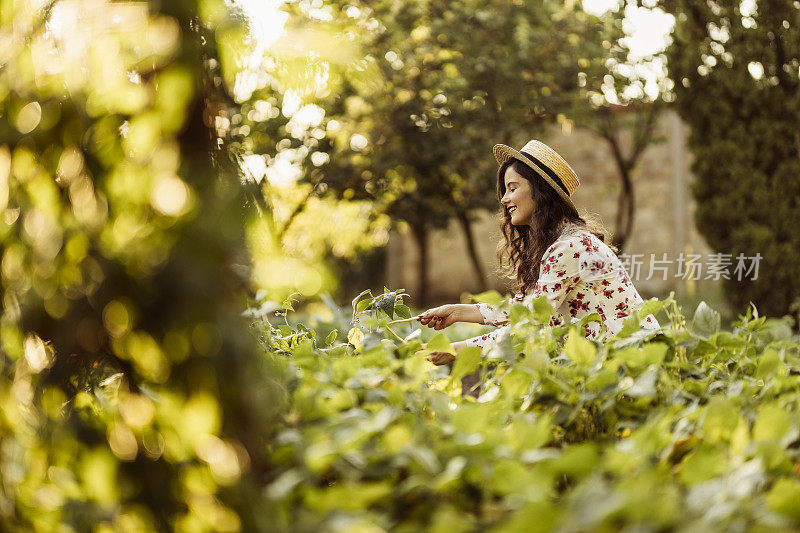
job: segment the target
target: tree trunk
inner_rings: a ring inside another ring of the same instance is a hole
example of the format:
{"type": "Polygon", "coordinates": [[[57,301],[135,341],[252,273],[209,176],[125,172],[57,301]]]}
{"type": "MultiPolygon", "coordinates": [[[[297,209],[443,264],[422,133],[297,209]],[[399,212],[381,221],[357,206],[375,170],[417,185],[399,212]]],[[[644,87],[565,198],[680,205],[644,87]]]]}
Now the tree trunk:
{"type": "Polygon", "coordinates": [[[635,209],[635,197],[631,174],[646,149],[653,140],[657,120],[662,106],[658,104],[649,104],[642,120],[636,120],[632,126],[634,143],[633,149],[630,155],[626,157],[623,153],[618,134],[623,129],[609,108],[599,111],[599,123],[596,132],[609,143],[622,181],[622,188],[618,200],[615,233],[613,242],[617,247],[619,252],[623,251],[624,247],[632,232],[635,209]]]}
{"type": "Polygon", "coordinates": [[[417,295],[419,303],[423,305],[428,302],[428,247],[429,243],[427,229],[424,225],[415,225],[411,227],[419,250],[418,277],[417,295]]]}
{"type": "Polygon", "coordinates": [[[615,225],[615,232],[613,242],[619,252],[623,251],[630,234],[632,226],[634,213],[634,193],[632,181],[629,171],[622,165],[619,166],[622,182],[622,188],[618,198],[617,211],[615,225]]]}
{"type": "Polygon", "coordinates": [[[627,210],[626,225],[623,231],[624,241],[621,242],[620,250],[622,251],[628,240],[632,232],[635,208],[635,196],[630,176],[628,176],[625,181],[628,185],[626,193],[627,199],[627,210]]]}
{"type": "Polygon", "coordinates": [[[484,270],[476,249],[474,236],[472,230],[471,222],[465,212],[459,210],[457,217],[462,229],[467,245],[468,251],[475,275],[477,279],[479,292],[486,290],[487,284],[484,270]]]}

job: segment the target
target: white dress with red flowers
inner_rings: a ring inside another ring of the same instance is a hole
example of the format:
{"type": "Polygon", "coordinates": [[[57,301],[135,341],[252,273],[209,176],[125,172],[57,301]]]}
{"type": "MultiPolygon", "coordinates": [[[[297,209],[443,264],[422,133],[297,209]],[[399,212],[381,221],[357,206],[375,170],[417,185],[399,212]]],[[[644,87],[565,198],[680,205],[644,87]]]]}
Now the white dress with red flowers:
{"type": "MultiPolygon", "coordinates": [[[[586,315],[598,312],[607,330],[602,334],[599,322],[589,322],[583,327],[586,338],[605,342],[622,329],[624,320],[644,303],[616,254],[595,235],[573,224],[568,224],[556,240],[543,255],[539,278],[532,291],[533,297],[546,296],[556,311],[550,325],[562,325],[565,321],[578,322],[586,315]]],[[[500,326],[508,323],[508,314],[491,306],[481,303],[476,305],[482,314],[485,324],[500,326]]],[[[467,346],[482,346],[493,341],[505,327],[492,332],[465,340],[467,346]]],[[[651,314],[642,319],[639,327],[656,330],[661,327],[655,317],[651,314]]],[[[522,301],[521,294],[509,299],[518,303],[522,301]]]]}

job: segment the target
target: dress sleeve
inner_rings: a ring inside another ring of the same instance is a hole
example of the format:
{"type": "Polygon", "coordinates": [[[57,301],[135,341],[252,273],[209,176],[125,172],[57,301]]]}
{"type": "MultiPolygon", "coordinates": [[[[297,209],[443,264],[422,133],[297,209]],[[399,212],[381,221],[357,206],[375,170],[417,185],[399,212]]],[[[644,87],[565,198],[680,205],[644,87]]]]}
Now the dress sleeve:
{"type": "MultiPolygon", "coordinates": [[[[484,324],[496,326],[505,326],[488,333],[464,340],[467,346],[477,346],[481,347],[489,343],[494,342],[499,335],[506,329],[508,329],[508,325],[509,316],[507,312],[502,310],[497,307],[482,303],[477,303],[476,306],[483,317],[484,324]]],[[[509,304],[520,303],[524,300],[522,294],[517,294],[509,299],[509,304]]]]}
{"type": "Polygon", "coordinates": [[[590,233],[583,233],[576,239],[575,244],[579,249],[580,254],[579,263],[579,268],[581,279],[587,283],[591,283],[604,280],[614,276],[623,279],[627,278],[627,274],[624,270],[622,264],[616,256],[605,244],[590,233]]]}
{"type": "Polygon", "coordinates": [[[466,339],[463,341],[466,346],[475,346],[482,347],[488,344],[495,342],[497,338],[504,330],[508,329],[509,326],[506,325],[490,332],[485,334],[466,339]]]}
{"type": "MultiPolygon", "coordinates": [[[[500,326],[507,324],[509,318],[508,313],[494,306],[483,303],[477,303],[475,305],[481,314],[486,325],[500,326]]],[[[521,294],[517,294],[514,296],[509,298],[509,304],[520,303],[524,300],[521,294]]]]}

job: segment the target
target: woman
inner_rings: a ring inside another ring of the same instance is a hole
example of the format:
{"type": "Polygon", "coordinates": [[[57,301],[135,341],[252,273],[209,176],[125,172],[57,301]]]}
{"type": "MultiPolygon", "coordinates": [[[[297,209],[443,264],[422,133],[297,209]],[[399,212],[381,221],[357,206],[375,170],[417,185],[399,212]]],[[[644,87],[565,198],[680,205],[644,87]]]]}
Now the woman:
{"type": "MultiPolygon", "coordinates": [[[[523,297],[532,293],[533,297],[546,296],[556,311],[550,325],[559,325],[567,321],[577,322],[586,315],[598,312],[603,323],[589,322],[584,326],[586,338],[604,342],[621,330],[624,321],[643,301],[616,254],[616,249],[606,244],[604,236],[597,224],[587,221],[579,215],[571,197],[579,183],[576,173],[554,150],[542,142],[531,140],[519,151],[502,144],[495,145],[493,151],[499,165],[497,189],[503,216],[502,229],[503,239],[498,246],[499,265],[512,273],[519,291],[512,300],[522,301],[523,297]]],[[[456,322],[469,322],[501,326],[509,321],[506,313],[485,304],[449,304],[427,310],[417,317],[422,324],[440,330],[456,322]]],[[[490,333],[452,344],[456,350],[466,346],[481,346],[494,341],[501,329],[490,333]]],[[[640,322],[643,328],[656,329],[660,327],[654,316],[649,315],[640,322]]]]}

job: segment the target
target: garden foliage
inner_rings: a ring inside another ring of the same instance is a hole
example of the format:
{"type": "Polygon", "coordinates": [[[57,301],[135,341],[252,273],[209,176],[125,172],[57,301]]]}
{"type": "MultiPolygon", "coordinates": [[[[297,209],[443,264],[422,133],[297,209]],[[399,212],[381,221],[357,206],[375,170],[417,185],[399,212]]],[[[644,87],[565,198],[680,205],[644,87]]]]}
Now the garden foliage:
{"type": "MultiPolygon", "coordinates": [[[[273,329],[265,337],[268,357],[281,363],[288,395],[283,427],[270,446],[273,468],[264,493],[281,530],[510,531],[593,531],[604,530],[731,529],[793,530],[800,524],[800,396],[800,346],[785,321],[761,317],[753,307],[734,324],[734,331],[720,331],[718,314],[702,302],[688,324],[673,299],[647,301],[641,315],[659,313],[664,331],[638,330],[638,317],[629,319],[623,331],[604,345],[583,338],[577,326],[545,327],[552,312],[544,298],[510,307],[511,333],[492,349],[463,348],[451,368],[434,366],[424,359],[429,350],[449,350],[449,340],[441,333],[427,339],[398,340],[409,332],[408,325],[388,325],[402,298],[388,291],[380,296],[365,295],[354,302],[356,326],[348,342],[334,331],[324,340],[296,334],[304,328],[273,329]],[[462,394],[460,378],[479,369],[485,378],[477,399],[462,394]]],[[[480,299],[497,304],[500,295],[488,293],[480,299]]]]}

